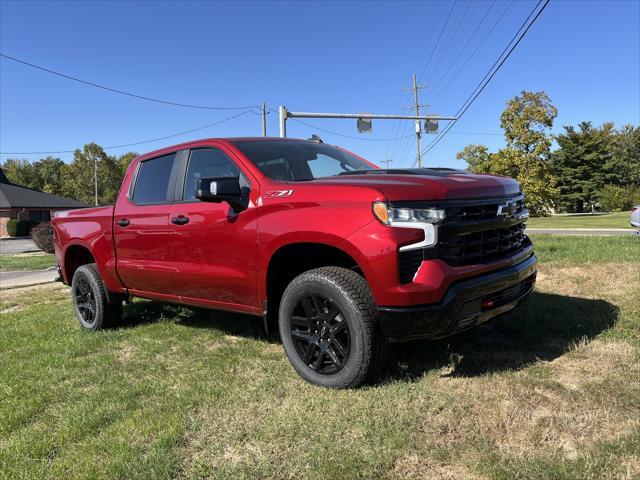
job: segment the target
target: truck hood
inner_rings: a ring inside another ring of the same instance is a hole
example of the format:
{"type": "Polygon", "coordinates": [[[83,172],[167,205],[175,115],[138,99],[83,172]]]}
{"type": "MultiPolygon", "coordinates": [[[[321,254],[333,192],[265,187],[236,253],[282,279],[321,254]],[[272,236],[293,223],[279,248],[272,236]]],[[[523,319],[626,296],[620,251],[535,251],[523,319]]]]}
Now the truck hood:
{"type": "Polygon", "coordinates": [[[515,180],[509,177],[481,174],[472,174],[463,170],[441,169],[407,169],[405,170],[373,170],[360,173],[352,173],[330,177],[319,178],[309,182],[314,184],[359,186],[376,188],[382,191],[390,201],[404,201],[458,199],[514,195],[520,193],[520,184],[515,180]]]}

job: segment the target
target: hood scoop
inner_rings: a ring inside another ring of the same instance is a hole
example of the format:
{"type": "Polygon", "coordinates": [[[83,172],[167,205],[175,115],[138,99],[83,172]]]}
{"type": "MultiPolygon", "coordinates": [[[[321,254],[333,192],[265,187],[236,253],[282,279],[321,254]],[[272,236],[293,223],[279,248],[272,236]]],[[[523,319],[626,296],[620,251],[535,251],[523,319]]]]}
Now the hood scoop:
{"type": "Polygon", "coordinates": [[[427,176],[446,177],[450,175],[472,175],[469,171],[465,170],[448,168],[409,168],[407,169],[381,169],[359,170],[348,172],[341,172],[339,176],[356,175],[418,175],[427,176]]]}

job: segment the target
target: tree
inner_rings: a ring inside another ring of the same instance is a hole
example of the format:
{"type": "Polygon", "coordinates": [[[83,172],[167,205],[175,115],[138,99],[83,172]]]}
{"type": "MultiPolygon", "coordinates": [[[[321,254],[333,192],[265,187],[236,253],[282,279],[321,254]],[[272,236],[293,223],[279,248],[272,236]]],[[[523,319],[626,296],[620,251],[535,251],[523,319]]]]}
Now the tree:
{"type": "Polygon", "coordinates": [[[585,204],[593,206],[599,203],[602,208],[609,209],[614,203],[608,200],[602,201],[603,198],[610,199],[614,196],[612,192],[618,192],[618,198],[623,195],[619,192],[626,191],[632,198],[635,191],[640,192],[640,128],[627,125],[616,131],[613,124],[608,122],[599,127],[594,127],[591,122],[581,122],[577,129],[571,126],[564,126],[565,133],[557,136],[559,148],[553,153],[552,160],[560,191],[559,204],[570,211],[582,212],[585,204]],[[607,189],[608,185],[619,189],[607,189]]]}
{"type": "Polygon", "coordinates": [[[536,156],[540,160],[549,160],[551,143],[551,136],[549,132],[557,115],[557,108],[551,104],[549,97],[543,92],[529,92],[523,91],[521,96],[517,96],[508,102],[506,107],[501,116],[501,126],[505,132],[505,139],[508,146],[524,154],[536,156]]]}
{"type": "Polygon", "coordinates": [[[36,185],[33,166],[27,159],[7,159],[2,165],[2,169],[9,181],[15,184],[29,188],[37,188],[37,183],[36,185]]]}
{"type": "Polygon", "coordinates": [[[624,211],[630,209],[640,201],[640,192],[627,186],[628,187],[621,187],[613,184],[609,184],[604,186],[600,192],[598,192],[598,199],[601,207],[606,211],[624,211]]]}
{"type": "Polygon", "coordinates": [[[476,173],[490,173],[492,155],[486,146],[477,144],[471,144],[466,147],[460,152],[456,153],[456,158],[467,162],[469,169],[476,173]]]}
{"type": "Polygon", "coordinates": [[[625,185],[640,190],[640,127],[629,125],[625,125],[616,132],[612,140],[612,154],[609,160],[605,166],[605,171],[606,179],[618,185],[625,185]]]}
{"type": "Polygon", "coordinates": [[[131,162],[138,154],[134,152],[129,152],[124,154],[120,155],[116,161],[118,168],[120,174],[123,179],[125,174],[131,162]]]}
{"type": "Polygon", "coordinates": [[[37,189],[50,193],[57,194],[62,194],[62,170],[64,163],[61,159],[49,156],[39,160],[33,164],[34,172],[37,178],[37,189]]]}
{"type": "Polygon", "coordinates": [[[457,154],[457,158],[468,162],[471,171],[478,173],[486,173],[510,176],[519,181],[525,194],[528,207],[533,214],[542,215],[548,212],[556,195],[555,180],[550,164],[551,150],[551,140],[550,129],[557,114],[557,110],[544,92],[524,92],[508,101],[501,117],[501,126],[505,132],[506,147],[496,153],[490,153],[487,147],[480,145],[470,145],[457,154]]]}
{"type": "Polygon", "coordinates": [[[619,183],[613,180],[620,176],[612,171],[616,168],[611,162],[611,156],[614,128],[612,123],[606,123],[599,127],[594,127],[591,122],[580,122],[577,130],[572,126],[564,126],[565,133],[557,136],[557,140],[559,147],[554,153],[552,159],[554,172],[558,179],[559,194],[558,203],[561,207],[578,212],[582,212],[585,204],[589,204],[593,207],[597,202],[599,194],[605,184],[619,183]]]}
{"type": "Polygon", "coordinates": [[[90,203],[94,203],[94,162],[98,162],[98,183],[99,203],[103,204],[113,202],[128,166],[137,155],[132,151],[116,157],[107,156],[102,148],[95,143],[85,144],[82,150],[75,150],[73,161],[67,165],[59,158],[49,156],[33,162],[23,159],[8,159],[2,165],[2,169],[10,181],[18,185],[46,192],[65,196],[90,203]]]}
{"type": "Polygon", "coordinates": [[[97,161],[98,183],[98,204],[106,204],[114,202],[122,178],[114,157],[109,157],[100,146],[94,143],[84,145],[83,150],[77,149],[74,153],[74,160],[63,167],[63,188],[64,195],[89,203],[94,203],[94,166],[97,161]]]}

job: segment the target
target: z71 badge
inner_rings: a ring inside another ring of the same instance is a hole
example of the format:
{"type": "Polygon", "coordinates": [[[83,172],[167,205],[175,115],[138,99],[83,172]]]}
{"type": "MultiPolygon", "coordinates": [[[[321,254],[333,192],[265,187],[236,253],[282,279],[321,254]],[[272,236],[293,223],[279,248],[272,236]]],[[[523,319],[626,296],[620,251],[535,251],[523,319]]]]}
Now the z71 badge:
{"type": "Polygon", "coordinates": [[[278,191],[269,191],[264,194],[264,198],[273,198],[286,197],[290,197],[292,194],[294,190],[280,190],[278,191]]]}

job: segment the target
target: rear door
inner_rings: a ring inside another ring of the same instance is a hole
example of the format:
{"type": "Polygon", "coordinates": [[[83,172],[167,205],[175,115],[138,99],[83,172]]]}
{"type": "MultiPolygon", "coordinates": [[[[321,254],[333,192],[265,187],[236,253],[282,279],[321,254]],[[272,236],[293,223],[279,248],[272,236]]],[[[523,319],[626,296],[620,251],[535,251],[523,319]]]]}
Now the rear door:
{"type": "Polygon", "coordinates": [[[114,215],[114,227],[118,274],[127,288],[139,291],[167,295],[172,295],[172,263],[169,258],[170,247],[169,211],[175,195],[176,168],[179,163],[177,159],[187,151],[163,155],[142,161],[138,166],[126,198],[122,197],[116,204],[114,215]]]}
{"type": "Polygon", "coordinates": [[[259,194],[257,182],[241,170],[232,153],[222,146],[216,147],[210,146],[191,150],[183,168],[184,178],[180,186],[176,185],[182,199],[171,206],[169,218],[172,237],[170,257],[174,265],[174,286],[183,303],[242,310],[242,306],[254,308],[258,307],[256,280],[257,230],[255,203],[259,194]],[[248,209],[236,214],[227,202],[213,203],[200,201],[194,197],[198,177],[240,177],[242,187],[251,189],[248,209]]]}

